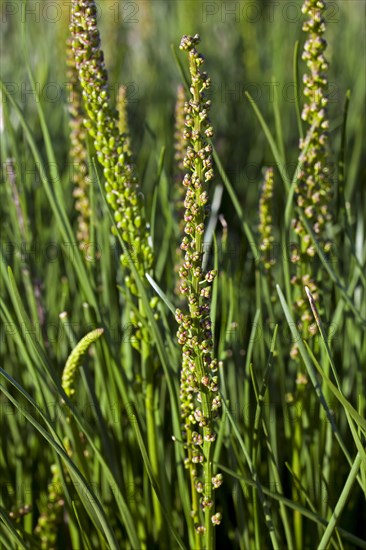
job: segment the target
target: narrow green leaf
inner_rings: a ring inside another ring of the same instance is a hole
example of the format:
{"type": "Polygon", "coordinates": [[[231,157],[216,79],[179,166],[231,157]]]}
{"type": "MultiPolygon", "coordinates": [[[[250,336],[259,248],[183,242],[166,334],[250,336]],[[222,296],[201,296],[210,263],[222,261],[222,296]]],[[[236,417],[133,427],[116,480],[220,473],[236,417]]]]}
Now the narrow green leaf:
{"type": "Polygon", "coordinates": [[[145,276],[148,281],[157,294],[163,301],[167,306],[173,315],[175,316],[175,313],[176,309],[163,291],[150,275],[146,272],[145,276]]]}
{"type": "Polygon", "coordinates": [[[289,191],[291,185],[287,171],[282,159],[281,154],[269,129],[258,107],[253,99],[247,91],[245,94],[249,101],[261,125],[270,147],[282,179],[285,184],[286,191],[289,191]]]}
{"type": "Polygon", "coordinates": [[[361,463],[361,458],[359,454],[357,454],[346,482],[329,521],[328,525],[318,546],[318,550],[326,550],[335,529],[339,521],[344,508],[346,504],[350,497],[351,490],[355,482],[361,463]]]}

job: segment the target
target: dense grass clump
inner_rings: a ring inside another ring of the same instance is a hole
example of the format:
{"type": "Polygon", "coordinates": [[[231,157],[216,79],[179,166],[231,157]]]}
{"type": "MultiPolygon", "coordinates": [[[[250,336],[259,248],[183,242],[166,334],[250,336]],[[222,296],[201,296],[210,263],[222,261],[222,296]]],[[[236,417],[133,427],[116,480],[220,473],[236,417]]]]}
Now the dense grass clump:
{"type": "Polygon", "coordinates": [[[364,145],[362,119],[365,90],[361,57],[352,46],[362,27],[358,4],[308,0],[286,3],[126,2],[75,0],[55,13],[55,3],[5,1],[2,11],[5,39],[0,120],[2,171],[0,210],[5,223],[1,234],[0,497],[0,547],[30,549],[183,549],[208,550],[216,548],[339,549],[366,548],[364,517],[366,512],[365,398],[366,322],[364,145]]]}

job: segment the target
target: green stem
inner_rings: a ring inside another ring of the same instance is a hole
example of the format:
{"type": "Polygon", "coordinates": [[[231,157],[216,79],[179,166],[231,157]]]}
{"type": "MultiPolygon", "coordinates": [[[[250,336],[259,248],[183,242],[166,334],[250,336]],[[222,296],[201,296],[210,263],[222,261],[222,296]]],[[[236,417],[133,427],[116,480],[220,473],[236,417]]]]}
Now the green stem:
{"type": "MultiPolygon", "coordinates": [[[[211,518],[215,511],[215,497],[212,484],[213,470],[213,444],[208,439],[212,431],[212,396],[202,388],[201,394],[203,415],[207,422],[203,429],[204,439],[203,447],[204,461],[204,493],[206,498],[212,502],[212,506],[204,508],[205,524],[205,550],[212,550],[214,547],[214,537],[215,539],[214,527],[211,518]]],[[[202,357],[198,356],[196,360],[196,371],[198,380],[201,380],[205,373],[202,357]]],[[[202,255],[202,245],[203,235],[196,230],[195,238],[196,251],[202,255]]],[[[203,179],[203,167],[202,160],[198,157],[195,162],[198,176],[201,182],[203,179]]],[[[200,101],[200,93],[199,86],[197,83],[193,85],[193,94],[194,100],[198,105],[200,101]]],[[[197,66],[194,58],[190,56],[190,68],[192,76],[198,74],[197,66]]],[[[197,217],[197,225],[204,223],[205,216],[204,209],[201,208],[197,217]]],[[[194,127],[198,134],[201,135],[201,122],[198,116],[195,119],[194,127]]],[[[199,280],[193,277],[193,284],[199,301],[199,280]]],[[[196,152],[200,151],[203,145],[200,139],[193,145],[196,152]]],[[[200,190],[196,189],[196,204],[200,204],[200,190]]],[[[195,322],[197,334],[199,334],[201,329],[198,320],[195,322]]]]}
{"type": "MultiPolygon", "coordinates": [[[[190,427],[186,428],[188,452],[189,465],[189,469],[191,486],[192,504],[192,518],[195,526],[199,524],[199,503],[198,494],[195,486],[196,472],[196,467],[192,460],[193,456],[192,447],[192,431],[190,427]]],[[[194,528],[195,550],[202,550],[202,538],[194,528]]]]}
{"type": "MultiPolygon", "coordinates": [[[[154,378],[153,365],[151,359],[151,352],[149,343],[143,329],[141,344],[141,355],[142,373],[146,380],[145,400],[147,439],[147,445],[149,458],[154,476],[158,483],[160,477],[159,472],[159,464],[157,448],[157,433],[155,420],[154,399],[154,378]]],[[[161,541],[163,528],[162,511],[161,505],[155,491],[152,491],[152,497],[154,513],[156,540],[161,541]]],[[[145,316],[142,302],[140,300],[139,307],[141,315],[145,316]]]]}
{"type": "MultiPolygon", "coordinates": [[[[203,415],[206,420],[207,418],[207,425],[203,428],[204,440],[203,448],[204,460],[204,493],[207,499],[213,502],[212,507],[206,507],[204,512],[205,516],[205,550],[212,550],[214,547],[215,534],[214,530],[214,526],[211,519],[215,512],[215,496],[212,482],[213,472],[213,443],[208,439],[212,432],[212,400],[210,394],[203,391],[201,393],[203,415]]],[[[196,367],[199,378],[203,377],[204,368],[200,357],[198,357],[196,361],[196,367]]]]}
{"type": "MultiPolygon", "coordinates": [[[[205,441],[204,446],[204,454],[205,458],[204,469],[205,489],[205,493],[208,498],[214,502],[211,508],[205,508],[205,530],[206,546],[206,550],[212,550],[215,545],[215,532],[213,524],[211,520],[212,515],[215,513],[215,506],[214,493],[212,484],[213,470],[213,463],[212,459],[213,451],[213,446],[211,442],[205,441]]],[[[206,432],[207,428],[205,428],[204,433],[206,432]]]]}
{"type": "MultiPolygon", "coordinates": [[[[147,437],[149,457],[154,475],[158,481],[159,478],[159,466],[156,442],[157,440],[156,428],[154,414],[154,396],[153,373],[150,374],[147,372],[147,380],[145,401],[146,411],[147,437]]],[[[162,512],[160,503],[154,491],[152,497],[153,498],[154,516],[156,523],[157,538],[159,539],[159,535],[162,529],[162,512]]],[[[148,365],[148,371],[151,370],[151,365],[148,365]]]]}
{"type": "MultiPolygon", "coordinates": [[[[292,467],[294,473],[297,479],[302,479],[301,457],[302,433],[301,419],[297,419],[295,427],[294,442],[293,456],[292,467]]],[[[301,550],[303,538],[302,537],[302,515],[298,510],[294,510],[294,517],[295,542],[297,550],[301,550]]],[[[298,494],[298,488],[294,484],[292,493],[294,502],[301,500],[301,494],[298,494]]],[[[300,402],[302,403],[302,399],[300,402]]]]}

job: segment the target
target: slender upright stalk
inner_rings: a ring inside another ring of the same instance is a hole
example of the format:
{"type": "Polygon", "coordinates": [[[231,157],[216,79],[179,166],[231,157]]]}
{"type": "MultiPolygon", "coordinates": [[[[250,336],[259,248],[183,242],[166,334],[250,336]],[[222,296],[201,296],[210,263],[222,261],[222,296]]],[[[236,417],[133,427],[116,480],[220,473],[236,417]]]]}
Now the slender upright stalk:
{"type": "MultiPolygon", "coordinates": [[[[70,29],[73,41],[72,45],[80,83],[83,91],[83,97],[87,118],[84,123],[94,143],[98,159],[104,170],[106,199],[114,213],[116,229],[133,259],[136,268],[142,280],[146,282],[146,292],[150,293],[150,287],[145,278],[145,273],[151,273],[154,260],[149,229],[144,212],[143,198],[138,182],[130,149],[130,144],[123,101],[123,88],[120,94],[119,103],[119,114],[111,107],[108,89],[108,80],[97,22],[97,13],[95,0],[73,0],[72,4],[70,29]]],[[[145,395],[148,452],[154,475],[159,480],[159,472],[156,445],[156,430],[154,410],[154,394],[153,349],[147,330],[136,329],[135,347],[141,355],[141,365],[146,382],[145,395]]],[[[146,320],[146,313],[139,297],[136,282],[130,269],[128,259],[122,254],[121,265],[125,273],[125,283],[138,304],[139,319],[137,315],[130,316],[132,323],[137,327],[142,324],[141,319],[146,320]]],[[[154,492],[152,496],[156,523],[156,537],[159,541],[162,528],[162,514],[160,504],[154,492]]],[[[154,298],[151,302],[151,307],[156,307],[158,301],[154,298]]]]}
{"type": "MultiPolygon", "coordinates": [[[[327,44],[323,36],[325,31],[325,22],[324,18],[326,7],[324,0],[305,0],[301,11],[309,17],[303,24],[303,31],[307,33],[307,39],[305,43],[302,58],[306,63],[307,71],[303,77],[305,102],[302,112],[302,118],[308,126],[305,138],[300,140],[300,154],[303,158],[303,165],[296,189],[296,199],[298,207],[302,209],[325,253],[330,252],[331,244],[324,236],[326,225],[332,218],[329,206],[331,193],[331,186],[328,162],[328,134],[329,122],[327,112],[328,99],[327,95],[328,83],[328,63],[324,55],[327,44]],[[306,154],[302,151],[307,147],[306,154]]],[[[316,325],[309,325],[312,320],[307,307],[306,298],[303,290],[305,285],[309,287],[313,295],[317,296],[317,290],[314,280],[314,258],[316,254],[316,250],[300,218],[295,216],[292,223],[295,233],[299,236],[300,242],[299,252],[293,259],[297,269],[292,281],[298,290],[296,301],[296,305],[300,313],[304,329],[308,329],[311,334],[316,330],[316,325]]],[[[292,352],[293,357],[298,355],[297,345],[292,352]]]]}
{"type": "MultiPolygon", "coordinates": [[[[159,462],[157,448],[157,432],[155,418],[155,411],[154,398],[155,394],[154,387],[154,367],[152,363],[151,348],[151,344],[148,340],[148,334],[142,336],[140,354],[141,352],[141,370],[146,383],[144,392],[146,417],[147,441],[150,463],[156,479],[159,479],[159,462]]],[[[156,536],[159,537],[159,533],[163,532],[163,518],[160,503],[154,491],[152,495],[156,536]]],[[[141,315],[145,315],[144,308],[141,300],[139,300],[139,307],[141,315]]]]}
{"type": "Polygon", "coordinates": [[[213,451],[216,434],[214,430],[214,420],[221,405],[221,401],[218,393],[217,361],[214,357],[210,315],[210,305],[211,285],[216,275],[214,271],[203,272],[202,267],[204,248],[203,240],[207,210],[208,194],[204,187],[213,178],[212,161],[212,148],[208,141],[214,133],[208,117],[210,101],[206,100],[205,91],[210,85],[210,80],[205,72],[201,72],[199,67],[203,64],[204,60],[195,47],[201,39],[197,36],[183,36],[180,48],[188,52],[191,78],[191,100],[185,103],[185,126],[184,137],[188,143],[183,165],[188,171],[184,177],[183,184],[187,189],[185,198],[184,231],[186,235],[182,241],[181,247],[185,252],[184,262],[179,272],[181,278],[180,291],[187,299],[188,311],[185,315],[180,309],[176,310],[176,319],[179,324],[178,341],[183,347],[183,357],[181,377],[181,410],[188,452],[185,464],[189,470],[192,490],[192,516],[196,531],[204,540],[198,542],[197,547],[209,550],[214,547],[214,526],[221,522],[221,514],[215,512],[214,489],[221,485],[222,474],[214,476],[213,459],[213,451]],[[201,514],[198,508],[198,501],[204,517],[203,524],[200,520],[201,514]]]}
{"type": "MultiPolygon", "coordinates": [[[[303,165],[295,192],[298,207],[302,210],[324,251],[328,253],[332,245],[324,236],[326,224],[332,220],[329,208],[331,189],[328,161],[328,134],[329,122],[327,114],[328,63],[324,54],[327,45],[323,36],[325,31],[325,14],[326,6],[324,0],[304,0],[301,11],[308,17],[303,24],[303,31],[308,35],[301,58],[306,62],[307,70],[303,77],[305,102],[301,117],[307,124],[307,130],[304,139],[300,139],[300,155],[303,159],[303,165]]],[[[292,279],[295,289],[295,305],[300,315],[302,338],[314,335],[317,329],[308,310],[303,286],[308,286],[314,295],[318,297],[318,290],[315,281],[315,277],[319,280],[314,264],[316,249],[300,218],[296,216],[293,221],[293,227],[300,240],[298,254],[293,257],[296,264],[296,273],[292,279]]],[[[303,423],[299,417],[296,421],[292,467],[297,478],[302,479],[304,465],[302,459],[303,423]]],[[[304,389],[307,383],[307,375],[299,370],[296,381],[298,388],[297,405],[301,408],[304,404],[304,389]]],[[[302,515],[295,510],[294,517],[296,545],[299,550],[302,546],[303,536],[302,515]]],[[[291,356],[300,364],[298,346],[296,342],[291,351],[291,356]]]]}

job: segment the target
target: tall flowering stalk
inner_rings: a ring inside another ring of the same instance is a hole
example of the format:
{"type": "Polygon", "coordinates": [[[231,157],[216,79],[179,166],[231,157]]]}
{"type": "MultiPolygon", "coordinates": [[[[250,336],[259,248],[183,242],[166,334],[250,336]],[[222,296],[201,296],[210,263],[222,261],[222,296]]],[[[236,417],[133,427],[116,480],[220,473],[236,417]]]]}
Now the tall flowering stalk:
{"type": "MultiPolygon", "coordinates": [[[[324,38],[325,26],[324,16],[326,7],[323,0],[304,0],[302,11],[308,18],[303,24],[303,30],[307,35],[302,58],[306,62],[307,70],[303,78],[305,102],[302,112],[302,118],[307,124],[306,136],[300,143],[300,155],[303,165],[295,192],[298,206],[302,211],[324,252],[329,252],[331,245],[324,236],[326,223],[332,219],[329,208],[331,193],[331,186],[328,162],[328,132],[329,124],[327,112],[328,63],[325,57],[326,42],[324,38]]],[[[308,287],[314,296],[319,296],[315,281],[314,258],[316,254],[316,249],[301,219],[295,217],[293,227],[300,240],[299,250],[293,259],[296,265],[296,273],[292,279],[295,289],[295,305],[300,315],[301,321],[300,329],[304,333],[314,334],[317,329],[309,313],[303,287],[308,287]]],[[[292,461],[292,468],[296,477],[302,479],[304,466],[302,450],[303,442],[303,419],[297,418],[294,425],[294,443],[292,461]]],[[[297,374],[297,404],[301,409],[304,405],[307,377],[300,369],[297,374]]],[[[296,548],[302,548],[303,533],[302,516],[295,510],[294,517],[296,548]]],[[[291,349],[291,356],[300,364],[298,347],[296,342],[291,349]]],[[[295,488],[293,496],[296,500],[298,496],[295,488]]]]}
{"type": "Polygon", "coordinates": [[[186,190],[184,205],[185,236],[180,246],[185,253],[184,262],[179,272],[180,278],[180,292],[185,298],[187,306],[186,312],[176,309],[176,319],[179,325],[177,336],[183,351],[180,398],[181,402],[181,412],[187,448],[186,466],[190,475],[192,499],[192,516],[196,531],[196,548],[212,549],[214,542],[214,533],[213,526],[220,523],[221,515],[215,512],[215,503],[214,490],[222,483],[222,474],[214,475],[213,458],[213,450],[216,437],[215,428],[215,419],[221,406],[221,401],[218,392],[217,361],[214,356],[210,314],[210,304],[211,286],[216,275],[214,271],[202,272],[203,251],[203,239],[208,208],[208,194],[205,188],[214,175],[212,167],[212,147],[207,140],[212,137],[213,131],[209,118],[210,101],[205,98],[205,91],[210,87],[210,80],[205,72],[199,70],[204,61],[203,56],[197,52],[196,47],[200,40],[199,35],[182,37],[180,48],[188,53],[191,79],[191,99],[185,103],[185,123],[184,138],[188,143],[184,160],[184,167],[188,170],[183,179],[186,190]]]}
{"type": "MultiPolygon", "coordinates": [[[[94,143],[98,159],[104,170],[106,198],[113,211],[117,230],[130,254],[137,270],[143,281],[146,281],[145,274],[151,272],[154,260],[149,229],[146,220],[142,194],[139,187],[131,154],[128,133],[120,131],[123,124],[116,110],[111,107],[108,89],[108,80],[97,22],[97,8],[94,0],[72,0],[70,29],[72,37],[72,46],[79,79],[83,92],[83,98],[87,117],[84,123],[94,143]]],[[[154,394],[154,371],[152,347],[146,320],[146,314],[132,272],[129,268],[129,259],[122,253],[121,260],[122,267],[126,270],[125,283],[138,302],[138,316],[134,313],[131,321],[136,326],[140,326],[136,332],[135,346],[138,350],[141,358],[141,371],[146,381],[144,389],[146,416],[146,428],[149,457],[155,478],[159,479],[159,462],[157,453],[154,394]]],[[[157,539],[163,529],[161,505],[154,491],[152,496],[157,539]]],[[[157,307],[158,300],[154,296],[150,302],[151,307],[157,307]]],[[[146,292],[150,291],[150,285],[146,282],[146,292]]]]}
{"type": "MultiPolygon", "coordinates": [[[[106,196],[107,200],[114,212],[114,218],[119,232],[123,240],[132,253],[136,267],[141,276],[151,270],[153,262],[153,254],[149,238],[149,233],[143,209],[143,200],[137,180],[131,155],[125,144],[125,135],[120,133],[118,123],[118,116],[116,112],[110,105],[110,98],[108,90],[108,80],[96,17],[97,12],[94,0],[74,0],[72,3],[70,28],[73,41],[72,45],[80,82],[83,92],[83,97],[87,118],[84,123],[89,133],[93,139],[98,159],[104,170],[106,196]]],[[[137,289],[135,284],[129,276],[126,282],[133,294],[137,295],[137,289]]],[[[123,265],[128,265],[127,259],[122,256],[121,260],[123,265]]]]}
{"type": "MultiPolygon", "coordinates": [[[[330,252],[331,244],[324,235],[325,226],[332,218],[329,206],[332,191],[328,163],[328,133],[329,123],[327,111],[328,63],[325,57],[326,42],[323,36],[325,31],[325,22],[324,17],[326,6],[323,0],[305,0],[301,11],[309,17],[303,24],[303,31],[307,33],[308,37],[305,43],[302,58],[307,64],[307,73],[303,76],[305,102],[302,113],[302,119],[307,123],[308,127],[305,138],[300,141],[300,155],[303,160],[303,165],[296,190],[296,196],[297,204],[303,212],[325,253],[330,252]],[[303,153],[306,146],[308,151],[303,153]]],[[[306,301],[303,291],[304,286],[308,286],[313,294],[317,297],[317,289],[313,279],[314,275],[312,265],[316,250],[314,245],[302,222],[299,218],[295,218],[292,223],[296,233],[300,238],[300,251],[293,259],[297,265],[297,271],[292,281],[298,288],[298,293],[296,305],[301,314],[301,320],[304,326],[309,328],[310,334],[316,330],[315,326],[308,326],[312,320],[307,308],[306,301]]],[[[295,345],[291,353],[295,357],[299,353],[295,345]]]]}

